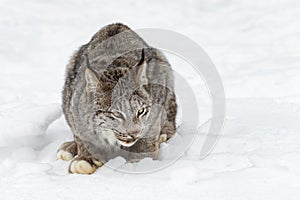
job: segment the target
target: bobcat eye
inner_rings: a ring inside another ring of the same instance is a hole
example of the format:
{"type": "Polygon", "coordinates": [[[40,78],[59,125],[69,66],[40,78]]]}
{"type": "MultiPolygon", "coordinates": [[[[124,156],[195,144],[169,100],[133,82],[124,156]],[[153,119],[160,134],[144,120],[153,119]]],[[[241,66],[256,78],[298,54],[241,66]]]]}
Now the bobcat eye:
{"type": "Polygon", "coordinates": [[[140,108],[137,113],[138,116],[140,116],[144,114],[145,112],[145,108],[140,108]]]}
{"type": "Polygon", "coordinates": [[[114,117],[118,118],[122,118],[122,114],[119,112],[114,112],[112,113],[114,117]]]}

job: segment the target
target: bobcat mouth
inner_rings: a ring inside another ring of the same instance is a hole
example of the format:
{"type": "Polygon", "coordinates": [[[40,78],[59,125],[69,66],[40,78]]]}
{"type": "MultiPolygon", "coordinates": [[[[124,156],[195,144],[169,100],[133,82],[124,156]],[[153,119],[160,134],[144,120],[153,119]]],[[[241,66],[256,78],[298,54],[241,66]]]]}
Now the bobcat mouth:
{"type": "Polygon", "coordinates": [[[125,139],[127,140],[123,139],[117,138],[117,140],[122,146],[129,147],[133,145],[137,142],[138,138],[132,139],[125,139]]]}
{"type": "Polygon", "coordinates": [[[135,144],[139,138],[140,135],[134,136],[136,137],[130,136],[128,134],[128,136],[115,131],[113,132],[115,132],[115,136],[119,144],[126,147],[129,147],[135,144]]]}

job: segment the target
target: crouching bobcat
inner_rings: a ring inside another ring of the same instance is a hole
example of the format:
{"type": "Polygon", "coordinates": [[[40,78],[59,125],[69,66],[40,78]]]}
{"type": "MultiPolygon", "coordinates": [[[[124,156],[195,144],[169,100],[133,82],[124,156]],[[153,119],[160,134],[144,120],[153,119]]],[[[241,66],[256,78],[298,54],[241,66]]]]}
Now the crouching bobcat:
{"type": "Polygon", "coordinates": [[[66,76],[63,92],[63,110],[66,120],[74,135],[74,141],[66,142],[58,149],[57,159],[72,160],[69,169],[69,173],[90,174],[109,160],[118,156],[122,156],[128,161],[135,161],[147,157],[157,158],[158,151],[160,143],[169,139],[176,132],[175,121],[177,108],[173,85],[173,77],[170,65],[161,52],[145,43],[138,35],[125,25],[118,23],[106,26],[98,31],[87,44],[83,45],[72,57],[67,67],[66,76]]]}

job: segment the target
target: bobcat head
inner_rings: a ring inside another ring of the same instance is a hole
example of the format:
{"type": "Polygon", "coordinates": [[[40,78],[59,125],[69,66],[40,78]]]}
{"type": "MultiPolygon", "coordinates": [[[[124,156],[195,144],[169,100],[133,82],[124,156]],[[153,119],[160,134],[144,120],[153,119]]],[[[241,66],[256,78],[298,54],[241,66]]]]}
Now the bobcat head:
{"type": "Polygon", "coordinates": [[[95,123],[94,127],[96,132],[100,137],[104,137],[108,142],[114,145],[118,144],[127,147],[134,145],[140,138],[145,136],[144,130],[147,125],[147,120],[151,112],[151,103],[150,98],[145,88],[148,83],[146,72],[147,70],[147,61],[145,60],[144,51],[142,51],[142,55],[140,61],[134,66],[130,68],[125,68],[113,69],[103,72],[100,76],[104,76],[103,74],[108,74],[112,76],[112,79],[116,80],[113,86],[103,78],[97,78],[96,74],[91,69],[87,68],[85,72],[86,86],[86,91],[89,98],[89,102],[93,104],[94,111],[95,109],[93,122],[95,123]]]}

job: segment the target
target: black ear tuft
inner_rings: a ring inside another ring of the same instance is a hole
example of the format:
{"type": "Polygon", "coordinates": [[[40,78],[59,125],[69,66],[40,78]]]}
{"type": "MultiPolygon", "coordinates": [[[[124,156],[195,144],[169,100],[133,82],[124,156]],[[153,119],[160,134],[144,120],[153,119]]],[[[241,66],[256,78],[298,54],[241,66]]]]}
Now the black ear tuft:
{"type": "Polygon", "coordinates": [[[148,84],[147,73],[146,75],[147,69],[147,63],[145,59],[144,50],[143,48],[142,51],[141,59],[137,65],[136,66],[136,74],[135,79],[137,83],[142,86],[142,85],[146,85],[148,84]]]}
{"type": "Polygon", "coordinates": [[[140,60],[138,64],[137,65],[137,66],[142,65],[145,60],[144,49],[142,49],[141,59],[140,60]]]}
{"type": "Polygon", "coordinates": [[[88,56],[85,56],[85,57],[87,68],[90,68],[90,65],[88,56]]]}

